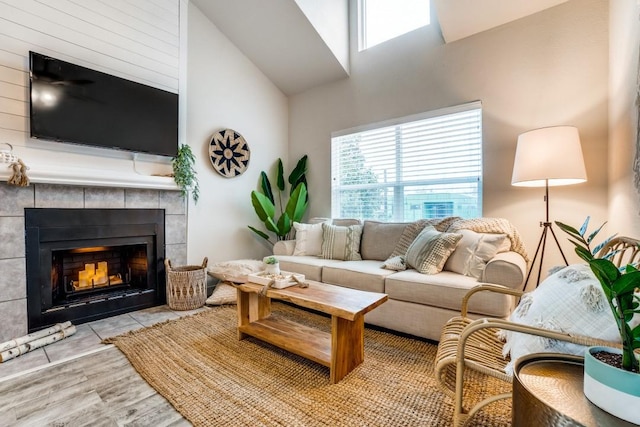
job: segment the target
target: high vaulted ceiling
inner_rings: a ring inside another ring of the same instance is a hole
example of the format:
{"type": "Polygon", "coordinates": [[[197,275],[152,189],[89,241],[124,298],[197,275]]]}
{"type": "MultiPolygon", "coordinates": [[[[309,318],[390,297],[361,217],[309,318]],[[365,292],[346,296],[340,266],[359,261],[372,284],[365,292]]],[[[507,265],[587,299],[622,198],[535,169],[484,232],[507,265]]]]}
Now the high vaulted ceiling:
{"type": "MultiPolygon", "coordinates": [[[[286,95],[301,93],[313,87],[348,77],[349,73],[348,48],[348,7],[357,4],[354,0],[190,0],[214,24],[286,95]]],[[[452,42],[524,17],[568,1],[569,0],[433,0],[445,43],[452,42]]]]}

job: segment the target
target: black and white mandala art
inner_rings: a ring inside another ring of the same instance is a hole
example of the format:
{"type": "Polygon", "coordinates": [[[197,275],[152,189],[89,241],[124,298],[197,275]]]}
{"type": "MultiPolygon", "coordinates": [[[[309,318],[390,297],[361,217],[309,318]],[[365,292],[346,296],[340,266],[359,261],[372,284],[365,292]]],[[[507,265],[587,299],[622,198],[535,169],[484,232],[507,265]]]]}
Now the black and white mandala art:
{"type": "Polygon", "coordinates": [[[209,149],[210,160],[213,167],[218,173],[225,177],[230,178],[237,176],[245,172],[248,167],[250,156],[250,150],[246,141],[240,134],[231,129],[225,129],[215,133],[211,139],[209,149]]]}

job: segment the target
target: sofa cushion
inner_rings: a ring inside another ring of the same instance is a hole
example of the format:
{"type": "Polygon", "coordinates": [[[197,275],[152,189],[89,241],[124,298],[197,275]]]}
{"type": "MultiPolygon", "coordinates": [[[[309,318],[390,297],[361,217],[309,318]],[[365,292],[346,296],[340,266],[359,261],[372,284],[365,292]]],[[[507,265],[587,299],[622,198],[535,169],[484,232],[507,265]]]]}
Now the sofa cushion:
{"type": "Polygon", "coordinates": [[[404,230],[410,223],[391,223],[365,220],[364,222],[360,250],[362,259],[369,260],[377,260],[384,261],[390,256],[403,233],[404,230]]]}
{"type": "Polygon", "coordinates": [[[295,222],[294,221],[293,226],[296,232],[295,235],[295,248],[293,254],[297,256],[310,255],[316,256],[321,254],[321,249],[323,238],[323,234],[322,223],[312,224],[307,224],[295,222]]]}
{"type": "Polygon", "coordinates": [[[287,256],[277,256],[279,262],[281,271],[285,271],[303,274],[307,280],[322,281],[322,270],[324,266],[334,263],[341,263],[341,261],[324,259],[314,256],[295,256],[291,255],[287,256]]]}
{"type": "Polygon", "coordinates": [[[354,260],[361,260],[360,249],[360,244],[362,232],[362,225],[336,226],[325,223],[322,223],[323,237],[321,257],[325,259],[345,260],[349,261],[354,260]]]}
{"type": "Polygon", "coordinates": [[[390,270],[399,271],[403,271],[407,269],[406,261],[404,256],[396,256],[388,259],[383,263],[382,268],[390,270]]]}
{"type": "Polygon", "coordinates": [[[438,232],[433,226],[427,226],[418,236],[408,248],[405,260],[407,264],[424,274],[435,274],[441,271],[445,263],[450,255],[454,250],[462,235],[457,233],[438,232]]]}
{"type": "Polygon", "coordinates": [[[361,261],[348,261],[326,265],[322,271],[322,282],[366,291],[379,292],[385,292],[385,278],[394,273],[393,271],[384,269],[379,261],[367,260],[361,261]]]}
{"type": "MultiPolygon", "coordinates": [[[[387,277],[385,283],[385,292],[392,299],[410,302],[459,311],[462,300],[467,291],[480,283],[474,278],[447,271],[432,275],[425,275],[413,270],[399,271],[387,277]]],[[[480,292],[472,297],[469,302],[469,312],[486,316],[503,318],[509,315],[515,304],[514,297],[488,292],[480,292]]]]}
{"type": "Polygon", "coordinates": [[[452,254],[448,258],[443,269],[479,279],[482,275],[487,261],[491,260],[498,252],[505,240],[508,240],[506,234],[478,233],[471,230],[462,229],[457,232],[463,235],[452,254]]]}

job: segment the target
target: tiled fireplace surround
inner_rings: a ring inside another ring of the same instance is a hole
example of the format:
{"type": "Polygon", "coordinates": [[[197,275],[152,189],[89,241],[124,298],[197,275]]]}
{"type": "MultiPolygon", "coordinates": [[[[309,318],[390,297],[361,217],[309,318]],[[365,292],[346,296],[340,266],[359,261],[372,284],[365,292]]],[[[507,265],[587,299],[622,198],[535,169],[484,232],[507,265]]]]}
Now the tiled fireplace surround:
{"type": "Polygon", "coordinates": [[[0,181],[0,343],[27,333],[27,316],[24,219],[24,208],[74,208],[78,209],[101,208],[121,208],[129,209],[142,208],[165,209],[165,230],[166,256],[175,265],[186,264],[186,248],[187,226],[186,202],[179,191],[167,190],[74,186],[43,184],[33,184],[28,187],[14,187],[0,181]]]}

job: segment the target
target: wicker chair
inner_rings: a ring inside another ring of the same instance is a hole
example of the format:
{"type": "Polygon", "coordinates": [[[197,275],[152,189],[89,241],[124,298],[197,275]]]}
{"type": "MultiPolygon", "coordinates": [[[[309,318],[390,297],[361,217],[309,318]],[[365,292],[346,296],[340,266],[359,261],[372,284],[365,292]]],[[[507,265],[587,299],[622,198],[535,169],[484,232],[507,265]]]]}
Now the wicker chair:
{"type": "MultiPolygon", "coordinates": [[[[510,360],[503,357],[502,352],[504,342],[498,336],[498,330],[510,330],[573,343],[586,346],[602,345],[620,347],[619,343],[600,340],[591,337],[568,334],[520,324],[501,319],[490,318],[472,319],[467,316],[468,302],[475,293],[488,291],[521,297],[524,292],[497,285],[485,284],[473,288],[463,298],[460,315],[449,320],[443,327],[435,361],[435,375],[438,383],[443,392],[454,400],[454,426],[464,426],[472,416],[485,406],[497,400],[511,398],[511,392],[487,397],[469,408],[463,403],[464,379],[465,369],[473,370],[510,383],[513,377],[505,373],[505,368],[510,360]]],[[[614,251],[612,261],[618,266],[637,262],[640,258],[639,240],[626,237],[616,237],[600,250],[600,256],[614,251]]]]}

